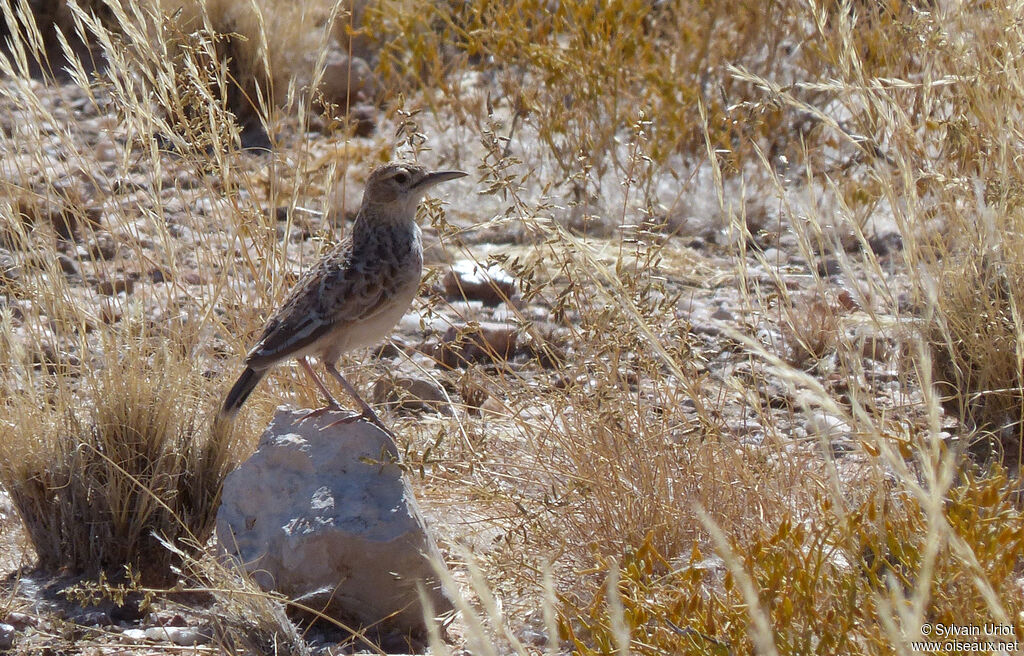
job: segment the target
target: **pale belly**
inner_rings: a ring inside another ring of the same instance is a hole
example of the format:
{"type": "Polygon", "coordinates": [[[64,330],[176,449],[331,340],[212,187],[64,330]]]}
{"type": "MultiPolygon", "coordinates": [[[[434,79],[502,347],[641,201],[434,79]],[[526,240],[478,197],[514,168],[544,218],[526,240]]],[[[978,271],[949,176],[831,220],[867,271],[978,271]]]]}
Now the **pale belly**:
{"type": "Polygon", "coordinates": [[[334,331],[329,339],[324,341],[316,355],[323,361],[332,362],[345,352],[364,347],[377,345],[384,341],[388,335],[409,308],[419,288],[419,277],[417,277],[397,290],[389,304],[372,317],[364,321],[343,324],[334,331]]]}

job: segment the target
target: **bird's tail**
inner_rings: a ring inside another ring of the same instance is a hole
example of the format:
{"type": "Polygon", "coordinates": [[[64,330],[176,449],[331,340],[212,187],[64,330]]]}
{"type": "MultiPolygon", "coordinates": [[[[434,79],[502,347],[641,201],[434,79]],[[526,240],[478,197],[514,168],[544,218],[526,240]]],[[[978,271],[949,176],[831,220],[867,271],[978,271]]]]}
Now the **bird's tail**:
{"type": "Polygon", "coordinates": [[[244,404],[254,389],[265,375],[265,371],[258,371],[248,366],[242,373],[228,393],[219,414],[219,418],[233,418],[244,404]]]}

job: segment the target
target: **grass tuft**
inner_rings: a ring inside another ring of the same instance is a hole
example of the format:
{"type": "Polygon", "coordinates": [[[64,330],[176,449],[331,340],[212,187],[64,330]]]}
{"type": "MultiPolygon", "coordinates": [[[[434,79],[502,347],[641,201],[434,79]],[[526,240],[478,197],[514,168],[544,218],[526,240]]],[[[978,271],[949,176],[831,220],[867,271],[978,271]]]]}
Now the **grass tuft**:
{"type": "Polygon", "coordinates": [[[189,359],[172,345],[136,336],[108,344],[109,360],[98,370],[82,370],[75,391],[59,383],[40,390],[30,383],[20,390],[8,388],[5,409],[9,433],[2,447],[0,478],[14,501],[42,567],[94,574],[131,565],[147,580],[168,581],[174,560],[159,540],[175,543],[183,537],[201,545],[211,535],[223,477],[233,466],[233,442],[225,427],[210,428],[209,387],[189,359]]]}

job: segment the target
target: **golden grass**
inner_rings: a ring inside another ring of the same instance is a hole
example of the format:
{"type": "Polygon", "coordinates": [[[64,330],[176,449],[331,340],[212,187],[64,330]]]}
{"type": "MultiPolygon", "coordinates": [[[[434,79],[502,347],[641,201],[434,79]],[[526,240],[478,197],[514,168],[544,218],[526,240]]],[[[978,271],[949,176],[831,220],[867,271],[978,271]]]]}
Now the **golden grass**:
{"type": "MultiPolygon", "coordinates": [[[[463,572],[463,640],[477,651],[539,652],[516,636],[539,606],[544,626],[577,653],[779,653],[910,653],[924,623],[1021,625],[1019,475],[1022,387],[1020,132],[1012,120],[1022,110],[1021,75],[1012,65],[1024,39],[1015,11],[1000,7],[734,2],[556,2],[413,3],[385,0],[366,5],[361,31],[347,30],[344,5],[189,4],[183,11],[107,3],[121,25],[116,32],[76,10],[77,24],[110,59],[102,75],[72,70],[87,116],[108,115],[111,144],[82,144],[73,132],[79,118],[53,105],[17,62],[0,61],[6,78],[0,100],[24,114],[0,133],[0,245],[16,254],[23,274],[0,280],[0,292],[19,307],[3,311],[2,370],[8,430],[1,472],[43,563],[149,564],[170,558],[148,534],[207,536],[220,477],[282,394],[308,404],[315,396],[291,371],[277,372],[257,394],[234,438],[212,429],[207,416],[262,316],[321,247],[294,235],[330,236],[344,208],[331,206],[371,165],[397,154],[456,162],[477,175],[481,196],[428,207],[425,217],[452,254],[500,263],[519,277],[523,302],[505,304],[529,354],[425,373],[442,381],[458,407],[454,417],[395,419],[411,472],[463,572]],[[383,136],[325,144],[307,134],[310,32],[361,49],[372,43],[384,92],[383,136]],[[240,91],[256,122],[292,136],[263,162],[236,152],[242,115],[230,89],[240,91]],[[657,227],[686,211],[716,215],[719,240],[692,250],[657,227]],[[716,292],[739,306],[711,335],[686,312],[691,298],[716,292]],[[93,259],[78,252],[106,234],[122,248],[119,257],[93,259]],[[872,240],[887,228],[901,233],[902,251],[876,253],[872,240]],[[472,242],[485,229],[510,241],[484,254],[472,242]],[[839,456],[827,426],[838,425],[851,454],[839,456]],[[97,191],[141,181],[134,197],[97,191]],[[73,259],[81,279],[62,273],[58,253],[73,259]],[[769,248],[788,251],[784,268],[764,255],[769,248]],[[70,162],[85,173],[61,177],[56,162],[70,162]],[[879,383],[869,360],[896,372],[879,383]],[[98,167],[94,149],[114,153],[98,167]]],[[[280,613],[256,596],[240,596],[228,646],[256,624],[273,634],[280,613]]],[[[422,314],[474,321],[473,311],[431,296],[422,314]]],[[[353,373],[362,389],[373,371],[369,365],[353,373]]]]}

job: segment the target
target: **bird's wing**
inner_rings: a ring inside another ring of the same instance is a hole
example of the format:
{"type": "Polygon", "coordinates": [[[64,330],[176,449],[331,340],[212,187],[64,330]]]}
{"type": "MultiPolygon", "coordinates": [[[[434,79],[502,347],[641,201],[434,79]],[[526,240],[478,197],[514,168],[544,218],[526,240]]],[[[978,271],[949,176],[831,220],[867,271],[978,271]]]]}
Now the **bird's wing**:
{"type": "Polygon", "coordinates": [[[304,275],[292,290],[279,311],[269,319],[260,338],[245,360],[249,366],[256,368],[269,366],[282,360],[316,342],[339,324],[366,320],[385,307],[391,295],[387,285],[381,284],[381,262],[371,262],[354,267],[349,250],[340,248],[325,257],[304,275]]]}

